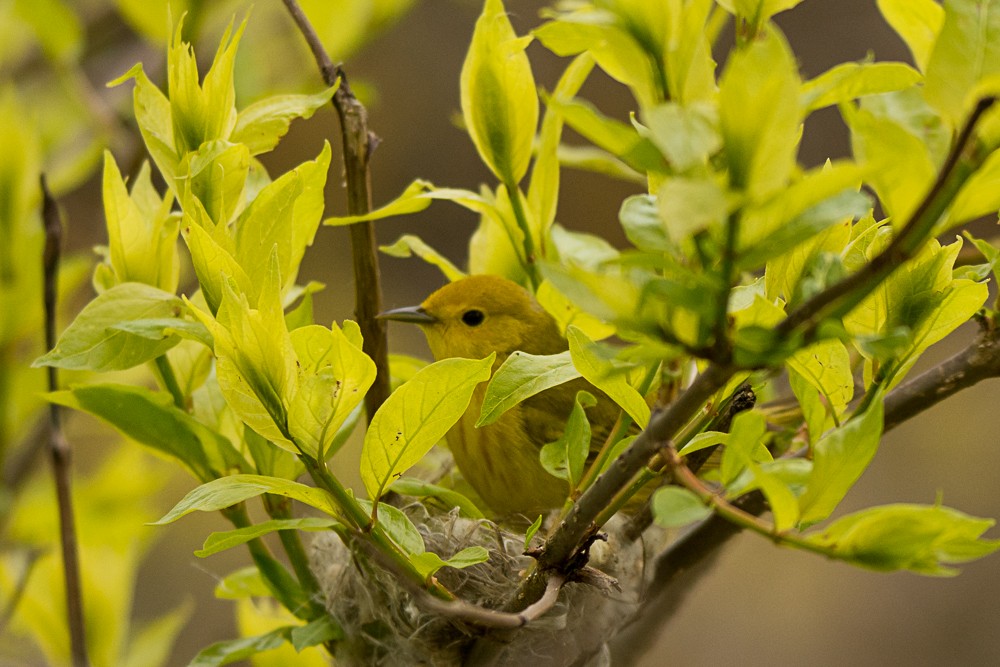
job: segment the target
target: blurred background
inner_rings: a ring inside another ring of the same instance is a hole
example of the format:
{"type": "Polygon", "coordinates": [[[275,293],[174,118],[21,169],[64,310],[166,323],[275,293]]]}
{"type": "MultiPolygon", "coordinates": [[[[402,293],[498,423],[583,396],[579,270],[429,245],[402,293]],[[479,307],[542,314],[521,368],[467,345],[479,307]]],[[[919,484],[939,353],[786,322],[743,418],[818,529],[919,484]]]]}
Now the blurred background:
{"type": "MultiPolygon", "coordinates": [[[[1000,616],[1000,558],[995,556],[966,566],[956,580],[877,574],[778,548],[756,536],[738,536],[692,586],[677,592],[678,604],[645,655],[620,655],[620,664],[655,665],[749,664],[872,665],[997,664],[1000,652],[995,620],[1000,616]]],[[[493,180],[454,119],[459,115],[459,70],[481,3],[477,0],[402,0],[395,4],[408,9],[398,22],[368,18],[379,34],[363,46],[327,40],[369,108],[371,128],[383,139],[371,161],[375,206],[391,199],[416,177],[441,185],[474,189],[493,180]]],[[[950,399],[886,436],[873,465],[844,502],[841,512],[892,502],[932,503],[939,492],[948,505],[977,516],[1000,517],[1000,423],[996,379],[950,399]]],[[[197,514],[164,528],[134,527],[155,543],[140,570],[135,596],[139,618],[152,618],[190,599],[192,614],[168,663],[182,666],[207,643],[236,636],[231,603],[211,596],[215,581],[248,561],[238,549],[202,560],[192,555],[209,531],[227,528],[222,519],[197,514]]],[[[123,169],[134,172],[142,157],[134,137],[129,139],[131,84],[107,90],[103,85],[141,60],[155,82],[162,80],[163,54],[122,11],[112,11],[98,0],[80,0],[87,31],[82,59],[88,81],[84,97],[123,169]]],[[[908,52],[880,17],[874,0],[809,0],[778,17],[807,79],[846,59],[908,60],[908,52]]],[[[316,91],[322,86],[313,64],[277,0],[256,0],[241,50],[237,76],[239,106],[272,92],[316,91]]],[[[620,202],[641,187],[582,172],[566,171],[557,218],[565,227],[598,233],[617,245],[625,243],[616,219],[620,202]]],[[[328,287],[315,297],[318,322],[352,317],[353,292],[349,241],[345,229],[323,228],[303,265],[299,280],[320,280],[328,287]]],[[[273,176],[317,155],[325,138],[333,143],[335,155],[327,192],[327,215],[345,214],[345,197],[338,171],[339,129],[332,109],[321,110],[310,121],[297,121],[284,141],[263,159],[273,176]]],[[[379,243],[391,243],[403,233],[415,233],[461,267],[476,220],[471,213],[440,201],[421,214],[377,222],[379,243]]],[[[66,166],[61,202],[68,221],[68,245],[81,253],[104,241],[99,171],[82,181],[66,166]]],[[[416,304],[445,281],[438,271],[418,259],[381,258],[386,308],[416,304]]],[[[807,121],[799,161],[807,167],[850,152],[846,132],[835,109],[824,109],[807,121]]],[[[230,15],[243,15],[251,3],[220,2],[197,17],[198,53],[206,64],[230,15]]],[[[596,71],[581,93],[607,114],[625,121],[634,104],[625,90],[596,71]]],[[[539,86],[551,89],[565,64],[535,43],[528,50],[539,86]]],[[[83,471],[102,452],[101,430],[76,418],[78,460],[83,471]]],[[[542,2],[509,0],[505,3],[520,34],[537,25],[542,2]]],[[[427,356],[420,332],[400,326],[390,330],[392,350],[427,356]]],[[[170,475],[159,502],[164,512],[194,484],[162,465],[162,475],[170,475]]],[[[973,337],[969,327],[932,349],[921,368],[956,352],[973,337]]],[[[4,70],[28,89],[41,74],[27,62],[4,70]]],[[[366,3],[330,2],[328,34],[336,35],[335,6],[366,3]]],[[[49,112],[43,105],[31,110],[44,119],[49,112]]],[[[357,468],[348,451],[344,470],[357,468]]]]}

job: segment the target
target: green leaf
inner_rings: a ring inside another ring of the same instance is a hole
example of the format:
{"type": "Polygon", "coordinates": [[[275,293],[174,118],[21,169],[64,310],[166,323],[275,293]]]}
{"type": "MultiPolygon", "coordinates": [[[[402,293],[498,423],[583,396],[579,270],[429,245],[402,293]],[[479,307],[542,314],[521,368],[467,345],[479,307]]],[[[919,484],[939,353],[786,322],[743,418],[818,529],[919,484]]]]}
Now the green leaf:
{"type": "Polygon", "coordinates": [[[965,222],[987,215],[996,215],[1000,207],[1000,188],[996,188],[1000,177],[1000,151],[995,151],[988,156],[984,162],[970,177],[956,196],[949,214],[947,228],[951,228],[965,222]]]}
{"type": "Polygon", "coordinates": [[[211,645],[200,651],[190,663],[188,667],[217,667],[249,658],[260,653],[278,648],[290,639],[290,633],[297,626],[284,626],[261,635],[218,642],[211,645]]]}
{"type": "Polygon", "coordinates": [[[794,167],[801,119],[799,80],[793,55],[783,37],[775,29],[769,29],[764,35],[730,57],[720,82],[719,97],[719,117],[732,188],[746,190],[752,200],[760,201],[784,187],[794,167]]]}
{"type": "Polygon", "coordinates": [[[925,71],[933,47],[944,20],[944,11],[940,4],[932,0],[877,0],[877,4],[886,21],[897,32],[909,49],[918,68],[925,71]]]}
{"type": "Polygon", "coordinates": [[[329,494],[320,489],[304,485],[294,481],[259,475],[238,474],[215,479],[192,490],[165,515],[149,525],[163,525],[168,524],[194,511],[217,511],[266,493],[276,494],[297,500],[332,516],[338,516],[339,511],[329,494]]]}
{"type": "Polygon", "coordinates": [[[729,435],[720,466],[720,474],[723,485],[730,485],[755,459],[771,460],[764,445],[767,434],[767,426],[766,421],[762,413],[750,410],[738,414],[733,420],[729,435]]]}
{"type": "Polygon", "coordinates": [[[675,486],[664,486],[656,491],[651,498],[651,505],[654,521],[659,525],[665,528],[679,528],[702,520],[712,515],[712,510],[708,507],[695,495],[689,490],[675,486]]]}
{"type": "MultiPolygon", "coordinates": [[[[537,150],[527,196],[529,207],[533,211],[540,237],[544,239],[556,216],[560,179],[559,145],[563,127],[563,119],[559,110],[550,108],[546,111],[539,134],[537,150]]],[[[560,102],[569,100],[576,94],[594,67],[594,60],[588,53],[579,56],[567,67],[552,93],[552,97],[560,102]]]]}
{"type": "Polygon", "coordinates": [[[629,241],[639,249],[650,252],[675,252],[675,245],[667,235],[665,227],[660,216],[657,197],[646,194],[628,196],[623,202],[619,211],[619,218],[624,232],[629,241]]]}
{"type": "Polygon", "coordinates": [[[246,543],[267,534],[282,530],[295,530],[318,531],[327,529],[338,524],[338,520],[318,517],[304,517],[288,519],[273,519],[249,526],[232,530],[211,533],[205,541],[202,549],[194,552],[197,557],[203,558],[246,543]]]}
{"type": "Polygon", "coordinates": [[[216,358],[216,374],[221,391],[236,415],[264,438],[293,453],[299,452],[288,431],[288,401],[296,387],[297,373],[295,352],[285,321],[278,293],[280,278],[277,269],[277,254],[272,253],[258,308],[251,308],[245,295],[236,293],[228,282],[223,285],[224,293],[217,320],[193,306],[190,311],[212,332],[216,358]]]}
{"type": "Polygon", "coordinates": [[[143,387],[111,384],[92,384],[48,394],[49,400],[60,405],[87,412],[109,423],[128,437],[176,460],[187,468],[198,480],[207,481],[240,466],[242,458],[227,438],[212,430],[173,405],[171,397],[163,392],[154,392],[143,387]]]}
{"type": "Polygon", "coordinates": [[[493,423],[508,410],[529,397],[578,377],[580,373],[573,364],[569,351],[553,355],[534,355],[519,351],[515,351],[509,355],[494,374],[487,388],[480,415],[476,423],[477,428],[493,423]]]}
{"type": "Polygon", "coordinates": [[[922,79],[920,73],[904,63],[885,62],[865,63],[843,63],[832,68],[805,83],[802,87],[802,104],[807,111],[811,111],[833,105],[841,104],[865,96],[885,93],[905,89],[915,85],[922,79]]]}
{"type": "Polygon", "coordinates": [[[104,292],[88,303],[64,332],[52,350],[32,363],[33,367],[52,366],[61,368],[103,371],[128,369],[160,356],[180,341],[180,337],[172,336],[162,340],[152,340],[114,327],[119,324],[134,320],[157,319],[176,319],[182,322],[183,303],[178,297],[151,286],[138,283],[123,283],[104,292]]]}
{"type": "Polygon", "coordinates": [[[230,138],[231,142],[246,144],[252,156],[269,152],[287,132],[292,120],[298,118],[309,119],[316,110],[330,101],[339,86],[339,83],[319,93],[308,95],[298,95],[292,94],[272,96],[249,105],[238,113],[236,123],[230,138]]]}
{"type": "Polygon", "coordinates": [[[30,25],[46,57],[55,62],[70,64],[80,56],[84,41],[84,28],[77,16],[64,0],[17,0],[13,3],[14,11],[18,17],[30,25]]]}
{"type": "Polygon", "coordinates": [[[697,451],[722,444],[726,444],[730,434],[714,431],[706,431],[695,436],[677,452],[681,456],[686,456],[697,451]]]}
{"type": "Polygon", "coordinates": [[[883,403],[878,396],[864,414],[855,417],[842,426],[827,433],[813,447],[813,469],[806,492],[799,498],[800,520],[803,525],[809,525],[825,519],[830,515],[868,466],[875,454],[882,434],[883,416],[883,403]]]}
{"type": "Polygon", "coordinates": [[[110,152],[104,151],[103,201],[109,239],[109,260],[117,283],[132,282],[144,283],[171,293],[177,289],[179,274],[179,259],[176,244],[179,228],[178,218],[170,213],[173,197],[160,198],[151,185],[148,163],[144,163],[132,187],[131,197],[127,190],[119,170],[110,152]]]}
{"type": "Polygon", "coordinates": [[[410,561],[424,578],[430,577],[443,567],[449,567],[457,569],[461,569],[484,562],[489,561],[489,553],[484,547],[476,545],[462,549],[449,559],[445,560],[433,552],[425,552],[411,557],[410,561]]]}
{"type": "Polygon", "coordinates": [[[907,570],[921,574],[937,576],[953,576],[958,571],[945,565],[952,563],[961,563],[985,556],[1000,550],[1000,540],[981,539],[981,534],[994,525],[994,520],[976,518],[947,507],[896,504],[871,508],[842,517],[820,532],[807,536],[812,541],[833,551],[832,555],[860,566],[880,571],[907,570]]]}
{"type": "Polygon", "coordinates": [[[754,484],[760,488],[767,500],[768,506],[774,518],[775,532],[784,532],[793,529],[799,520],[800,512],[797,497],[789,485],[778,476],[765,472],[761,466],[753,462],[748,462],[748,468],[754,479],[754,484]]]}
{"type": "Polygon", "coordinates": [[[714,108],[707,105],[697,105],[685,106],[672,102],[668,102],[649,109],[643,112],[643,120],[649,130],[650,138],[663,154],[675,173],[684,173],[707,165],[709,158],[721,148],[722,144],[718,129],[718,119],[714,108]]]}
{"type": "Polygon", "coordinates": [[[324,207],[324,191],[332,152],[328,142],[324,142],[323,148],[315,160],[306,162],[286,173],[263,189],[239,218],[236,227],[235,245],[237,261],[251,279],[252,284],[259,284],[268,266],[270,254],[277,248],[278,269],[283,282],[281,293],[285,293],[295,281],[301,261],[307,247],[311,245],[321,220],[324,207]]]}
{"type": "Polygon", "coordinates": [[[537,534],[542,525],[543,517],[544,516],[540,515],[531,524],[525,533],[524,546],[524,551],[527,552],[533,537],[537,534]]]}
{"type": "Polygon", "coordinates": [[[820,342],[797,352],[786,361],[787,365],[818,390],[837,419],[842,415],[853,398],[854,390],[854,381],[849,352],[842,342],[834,339],[820,342]]]}
{"type": "Polygon", "coordinates": [[[365,214],[330,217],[322,221],[325,226],[337,226],[353,224],[359,222],[377,220],[419,212],[429,207],[435,197],[428,196],[428,192],[432,190],[433,186],[430,182],[418,179],[408,186],[397,198],[382,206],[365,214]]]}
{"type": "Polygon", "coordinates": [[[136,119],[147,150],[170,187],[174,187],[179,159],[175,146],[171,102],[163,93],[146,75],[141,64],[137,64],[120,77],[110,82],[108,86],[115,86],[134,78],[133,106],[136,119]]]}
{"type": "Polygon", "coordinates": [[[585,138],[613,155],[630,167],[640,172],[654,171],[665,172],[667,167],[663,157],[655,144],[649,139],[639,134],[636,128],[603,115],[589,103],[578,99],[564,102],[548,101],[549,106],[561,113],[566,123],[585,138]]]}
{"type": "Polygon", "coordinates": [[[415,478],[408,478],[404,477],[396,480],[390,487],[391,491],[398,494],[426,498],[435,498],[447,507],[457,507],[462,515],[469,518],[478,519],[484,518],[483,514],[475,504],[465,496],[457,491],[434,484],[415,478]]]}
{"type": "Polygon", "coordinates": [[[726,191],[711,177],[700,178],[667,177],[663,182],[657,193],[658,211],[668,237],[674,244],[679,244],[705,229],[720,229],[728,215],[730,207],[726,191]]]}
{"type": "Polygon", "coordinates": [[[774,15],[792,8],[799,4],[803,0],[718,0],[718,4],[731,13],[743,19],[762,25],[774,15]]]}
{"type": "Polygon", "coordinates": [[[567,419],[563,433],[557,441],[545,444],[541,449],[540,461],[545,470],[555,477],[567,480],[571,488],[575,488],[582,478],[590,447],[591,435],[591,428],[584,409],[598,404],[596,399],[591,393],[581,390],[576,393],[573,407],[567,419]]]}
{"type": "Polygon", "coordinates": [[[944,4],[944,22],[927,63],[924,91],[927,101],[945,117],[953,129],[960,127],[980,94],[979,85],[1000,72],[1000,0],[950,0],[944,4]]]}
{"type": "Polygon", "coordinates": [[[441,360],[422,369],[408,382],[390,396],[373,418],[365,437],[361,463],[361,477],[369,496],[376,500],[386,487],[425,455],[460,418],[468,406],[477,385],[490,378],[495,353],[484,359],[474,360],[457,358],[441,360]]]}
{"type": "Polygon", "coordinates": [[[216,225],[227,225],[236,211],[243,205],[245,187],[251,164],[250,153],[246,146],[218,140],[204,142],[196,151],[188,153],[178,164],[175,185],[186,210],[190,205],[189,197],[197,198],[201,203],[209,219],[216,225]]]}
{"type": "Polygon", "coordinates": [[[923,139],[915,135],[905,126],[890,117],[880,117],[865,109],[855,109],[849,106],[842,106],[841,110],[851,131],[852,150],[857,160],[866,167],[867,182],[876,192],[886,213],[892,218],[893,226],[897,229],[904,225],[928,190],[936,175],[936,169],[923,139]]]}
{"type": "Polygon", "coordinates": [[[416,255],[428,263],[439,268],[449,281],[454,281],[462,278],[467,275],[455,266],[452,262],[432,248],[416,235],[405,234],[391,245],[384,245],[379,247],[380,251],[393,257],[406,258],[416,255]]]}
{"type": "Polygon", "coordinates": [[[249,566],[235,571],[226,576],[215,585],[214,594],[216,598],[234,600],[252,597],[265,597],[271,594],[263,580],[261,572],[256,566],[249,566]]]}
{"type": "Polygon", "coordinates": [[[592,339],[599,340],[609,337],[616,332],[614,327],[587,313],[563,294],[548,280],[543,280],[535,295],[536,301],[557,321],[560,331],[565,332],[570,325],[576,326],[592,339]]]}
{"type": "MultiPolygon", "coordinates": [[[[393,540],[407,555],[411,556],[424,553],[426,547],[422,535],[407,515],[397,507],[380,502],[378,506],[377,522],[393,540]]],[[[359,498],[356,502],[364,509],[367,514],[371,515],[372,502],[359,498]]]]}
{"type": "MultiPolygon", "coordinates": [[[[374,362],[334,324],[330,329],[317,325],[304,326],[291,332],[290,337],[297,358],[296,369],[297,375],[296,386],[289,406],[289,429],[297,444],[307,453],[322,460],[333,454],[332,445],[341,427],[363,399],[368,389],[375,380],[376,370],[374,362]]],[[[345,328],[357,329],[357,324],[345,320],[345,328]]]]}
{"type": "Polygon", "coordinates": [[[641,428],[645,428],[649,421],[650,409],[643,396],[630,384],[627,373],[628,369],[607,356],[598,344],[588,339],[584,333],[572,325],[566,332],[573,364],[584,378],[603,391],[631,417],[641,428]]]}
{"type": "Polygon", "coordinates": [[[486,0],[483,11],[476,23],[471,44],[463,65],[461,75],[461,106],[465,124],[481,158],[503,184],[512,187],[521,181],[528,168],[539,114],[535,83],[525,49],[531,37],[518,38],[512,28],[501,0],[486,0]]]}
{"type": "Polygon", "coordinates": [[[160,341],[175,335],[188,340],[196,341],[208,347],[212,347],[212,337],[206,328],[199,322],[169,318],[158,318],[156,319],[142,319],[132,320],[113,325],[113,329],[123,331],[153,341],[160,341]]]}
{"type": "Polygon", "coordinates": [[[306,625],[292,628],[290,635],[290,641],[297,652],[301,652],[305,648],[343,639],[345,635],[344,631],[334,619],[327,614],[323,614],[306,625]]]}

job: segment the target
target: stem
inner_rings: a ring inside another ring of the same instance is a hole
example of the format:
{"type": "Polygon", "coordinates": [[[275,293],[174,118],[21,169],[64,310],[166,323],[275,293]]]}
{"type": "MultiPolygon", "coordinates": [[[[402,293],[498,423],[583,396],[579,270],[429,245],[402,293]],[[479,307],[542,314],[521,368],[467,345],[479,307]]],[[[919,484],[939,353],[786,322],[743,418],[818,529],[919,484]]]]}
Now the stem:
{"type": "Polygon", "coordinates": [[[155,370],[165,389],[171,394],[174,403],[177,408],[186,411],[187,409],[186,402],[184,394],[179,385],[174,371],[166,354],[157,357],[154,361],[155,370]]]}
{"type": "MultiPolygon", "coordinates": [[[[318,36],[296,0],[282,0],[313,54],[325,82],[329,87],[341,82],[332,100],[340,120],[347,195],[347,206],[349,215],[362,215],[371,211],[371,181],[369,165],[370,156],[380,141],[368,128],[367,111],[354,95],[341,67],[333,63],[318,36]]],[[[363,338],[363,351],[376,363],[377,377],[365,397],[366,414],[369,422],[390,393],[387,334],[387,324],[376,317],[382,311],[382,292],[374,227],[370,221],[351,224],[350,234],[354,264],[356,315],[363,338]]]]}
{"type": "Polygon", "coordinates": [[[726,230],[725,245],[723,249],[722,262],[720,273],[720,291],[717,297],[716,310],[714,322],[713,358],[723,362],[728,362],[731,354],[728,336],[728,305],[734,276],[736,248],[738,241],[740,221],[739,214],[735,214],[729,216],[726,230]]]}
{"type": "Polygon", "coordinates": [[[808,339],[824,319],[844,316],[862,301],[897,268],[913,257],[932,234],[938,222],[970,175],[978,168],[985,156],[973,140],[975,126],[986,112],[993,106],[998,98],[988,97],[979,101],[960,133],[935,182],[909,220],[892,240],[886,249],[857,271],[819,293],[791,312],[776,328],[778,334],[786,337],[799,330],[808,339]]]}
{"type": "MultiPolygon", "coordinates": [[[[247,547],[256,566],[269,590],[278,601],[295,616],[307,621],[312,620],[310,601],[297,581],[278,560],[273,557],[266,545],[260,538],[255,538],[247,542],[247,547]]],[[[251,525],[244,502],[221,510],[224,517],[238,528],[244,528],[251,525]]]]}
{"type": "MultiPolygon", "coordinates": [[[[74,667],[85,667],[90,664],[87,655],[78,546],[71,489],[71,449],[62,431],[60,405],[49,403],[49,442],[57,497],[71,656],[74,667]]],[[[62,228],[58,207],[48,188],[43,174],[40,181],[43,198],[43,220],[45,235],[43,261],[44,283],[45,337],[46,349],[52,349],[56,342],[56,316],[62,228]]],[[[55,366],[49,366],[47,370],[49,391],[58,390],[58,374],[55,366]]]]}
{"type": "Polygon", "coordinates": [[[443,586],[433,579],[429,582],[418,572],[409,559],[390,538],[381,525],[373,521],[369,515],[339,481],[327,469],[325,464],[306,454],[299,455],[316,484],[332,494],[337,504],[345,513],[345,517],[363,542],[366,537],[383,556],[394,564],[394,570],[411,583],[428,590],[431,595],[443,600],[452,600],[456,597],[443,586]]]}
{"type": "Polygon", "coordinates": [[[507,189],[514,216],[519,229],[522,233],[525,256],[525,268],[532,286],[532,291],[536,292],[540,282],[536,260],[536,250],[533,237],[522,202],[522,197],[518,184],[504,184],[507,189]]]}
{"type": "MultiPolygon", "coordinates": [[[[278,534],[284,550],[303,590],[308,597],[314,619],[326,614],[326,609],[321,602],[322,598],[321,586],[311,568],[298,531],[294,530],[280,530],[278,534]]],[[[277,519],[287,519],[292,518],[289,500],[283,497],[269,494],[265,494],[263,501],[270,517],[277,519]]]]}

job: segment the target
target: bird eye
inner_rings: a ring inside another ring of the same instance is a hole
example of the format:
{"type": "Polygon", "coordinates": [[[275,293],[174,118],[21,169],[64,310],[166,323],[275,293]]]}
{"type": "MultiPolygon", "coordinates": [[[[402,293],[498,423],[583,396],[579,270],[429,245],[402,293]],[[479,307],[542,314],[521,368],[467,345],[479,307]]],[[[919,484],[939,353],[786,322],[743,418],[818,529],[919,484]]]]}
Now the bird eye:
{"type": "Polygon", "coordinates": [[[485,318],[485,314],[481,311],[476,309],[471,309],[463,313],[461,317],[462,321],[467,325],[471,327],[477,326],[483,322],[485,318]]]}

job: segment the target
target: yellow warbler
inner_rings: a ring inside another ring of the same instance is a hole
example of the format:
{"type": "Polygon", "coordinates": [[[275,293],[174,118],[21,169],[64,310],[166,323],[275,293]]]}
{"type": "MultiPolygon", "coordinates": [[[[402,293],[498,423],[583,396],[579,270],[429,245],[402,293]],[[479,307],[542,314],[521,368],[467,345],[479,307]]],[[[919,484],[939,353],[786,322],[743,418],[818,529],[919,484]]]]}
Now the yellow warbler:
{"type": "MultiPolygon", "coordinates": [[[[560,438],[578,390],[585,389],[598,398],[597,404],[586,410],[592,429],[592,450],[600,447],[617,417],[619,411],[607,397],[584,379],[576,379],[532,396],[511,409],[490,425],[476,428],[487,386],[486,382],[478,386],[466,412],[447,435],[447,441],[462,475],[497,515],[523,514],[529,517],[562,505],[568,495],[568,483],[549,474],[539,462],[540,447],[560,438]]],[[[498,276],[478,275],[454,281],[431,294],[420,306],[395,309],[382,314],[382,318],[418,324],[425,334],[435,359],[455,357],[481,359],[496,351],[495,371],[511,353],[518,350],[537,355],[551,355],[569,348],[555,319],[545,311],[528,291],[511,281],[498,276]]]]}

